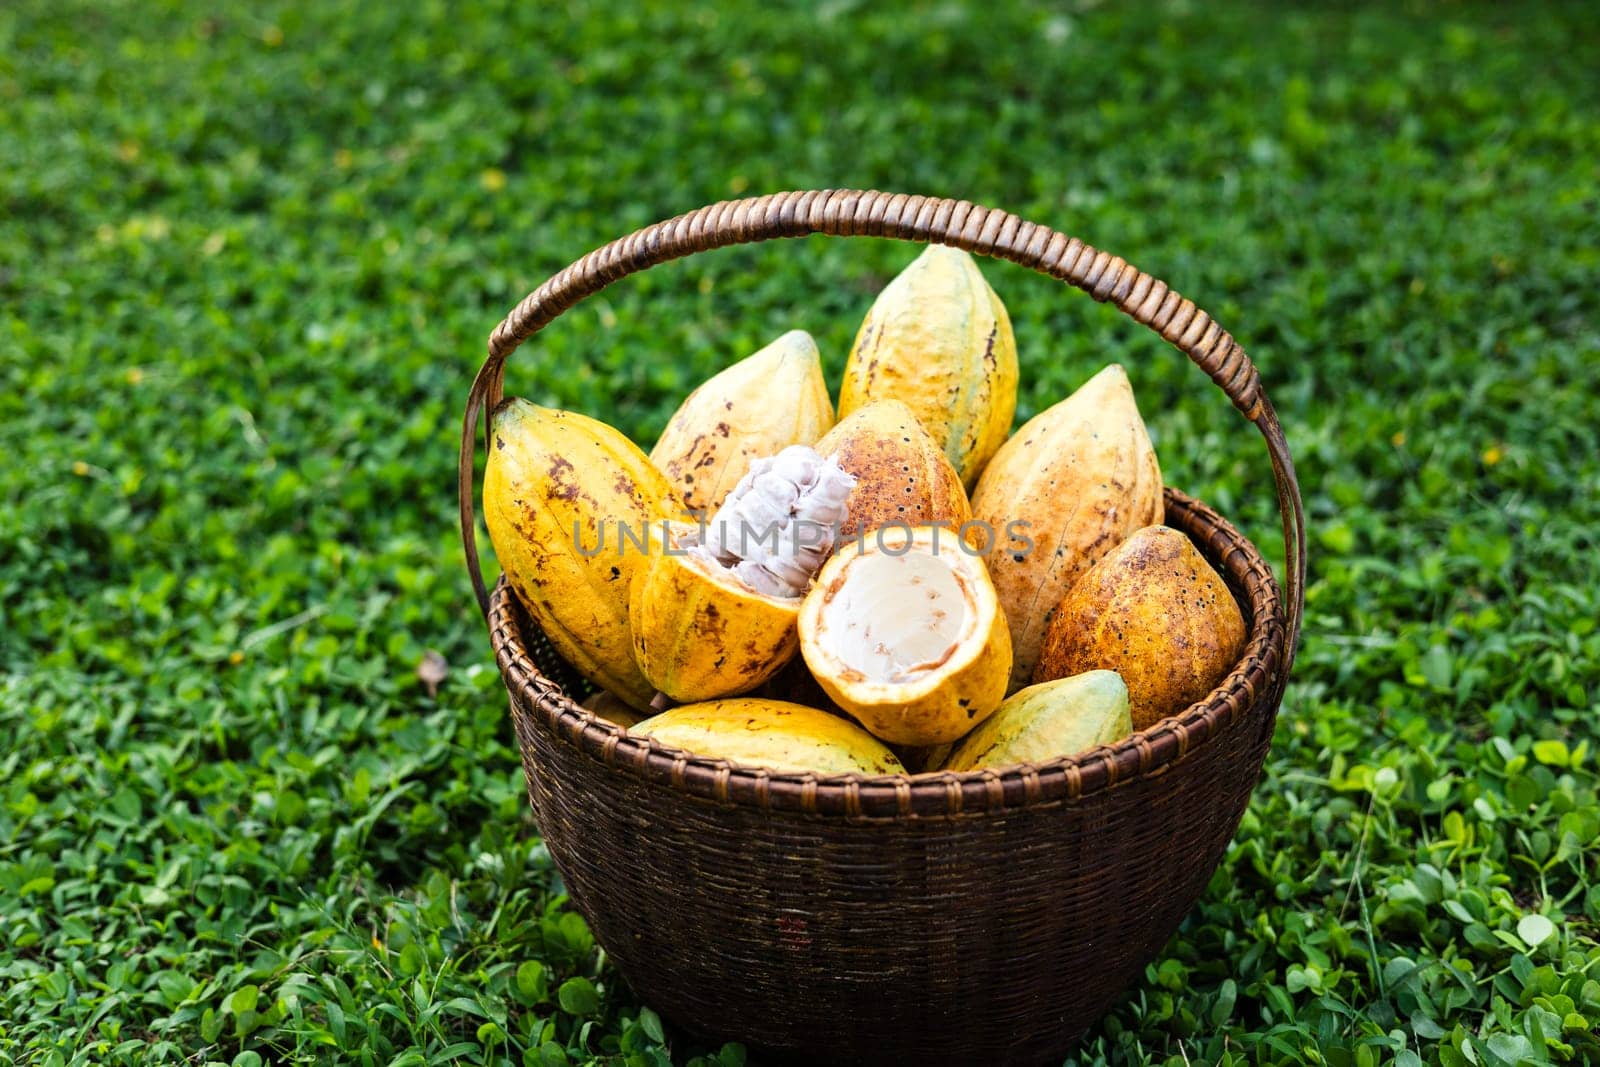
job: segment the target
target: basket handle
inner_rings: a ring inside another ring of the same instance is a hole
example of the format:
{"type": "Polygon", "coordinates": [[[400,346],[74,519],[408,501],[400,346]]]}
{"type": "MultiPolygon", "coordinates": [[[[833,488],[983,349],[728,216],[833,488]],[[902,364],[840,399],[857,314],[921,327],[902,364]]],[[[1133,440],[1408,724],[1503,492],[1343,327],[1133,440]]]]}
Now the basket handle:
{"type": "Polygon", "coordinates": [[[480,609],[487,618],[489,601],[476,544],[474,468],[477,427],[483,411],[502,400],[504,362],[519,345],[577,303],[622,278],[655,265],[709,249],[776,238],[812,235],[869,236],[941,243],[1020,264],[1077,287],[1101,303],[1107,301],[1178,348],[1208,374],[1263,437],[1271,459],[1282,522],[1287,576],[1287,674],[1297,647],[1303,613],[1306,570],[1304,512],[1298,482],[1281,424],[1245,351],[1208,314],[1158,280],[1121,259],[1058,232],[1006,212],[956,200],[861,190],[787,191],[713,204],[638,230],[593,251],[563,269],[522,300],[489,336],[488,355],[472,384],[464,419],[458,473],[460,520],[466,561],[480,609]]]}

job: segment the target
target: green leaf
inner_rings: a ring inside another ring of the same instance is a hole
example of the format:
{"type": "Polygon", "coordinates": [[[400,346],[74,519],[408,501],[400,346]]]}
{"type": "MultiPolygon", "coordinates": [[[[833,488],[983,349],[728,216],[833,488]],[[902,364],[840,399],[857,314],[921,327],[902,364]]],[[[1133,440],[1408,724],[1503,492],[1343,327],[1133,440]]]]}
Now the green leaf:
{"type": "Polygon", "coordinates": [[[1450,651],[1445,645],[1432,645],[1422,656],[1420,666],[1424,677],[1435,690],[1446,691],[1450,688],[1453,676],[1453,663],[1450,651]]]}
{"type": "Polygon", "coordinates": [[[1533,984],[1536,966],[1528,956],[1518,951],[1512,958],[1510,964],[1510,969],[1513,975],[1522,986],[1527,987],[1533,984]]]}
{"type": "Polygon", "coordinates": [[[347,1040],[347,1026],[344,1013],[337,1001],[329,1001],[324,1004],[324,1009],[327,1015],[330,1029],[334,1037],[339,1043],[344,1044],[347,1040]]]}
{"type": "Polygon", "coordinates": [[[406,945],[400,952],[398,958],[398,965],[399,973],[409,976],[421,974],[427,968],[427,958],[420,946],[413,942],[406,945]]]}
{"type": "Polygon", "coordinates": [[[575,1016],[586,1017],[595,1013],[599,1007],[599,994],[591,982],[587,978],[575,977],[564,981],[558,991],[558,1002],[563,1011],[575,1016]]]}
{"type": "Polygon", "coordinates": [[[542,962],[535,960],[528,960],[519,965],[515,978],[517,988],[524,997],[533,1002],[543,1001],[548,996],[548,982],[546,968],[542,962]]]}
{"type": "Polygon", "coordinates": [[[227,999],[225,1003],[225,1011],[238,1015],[255,1010],[259,999],[259,988],[252,984],[243,986],[233,992],[227,999]]]}
{"type": "Polygon", "coordinates": [[[1292,994],[1310,990],[1319,994],[1322,988],[1321,984],[1322,976],[1318,968],[1311,966],[1291,966],[1288,970],[1286,978],[1286,984],[1288,991],[1292,994]]]}
{"type": "Polygon", "coordinates": [[[1566,767],[1570,758],[1567,746],[1561,740],[1540,740],[1533,743],[1532,750],[1533,757],[1540,763],[1553,766],[1566,767]]]}
{"type": "Polygon", "coordinates": [[[1322,544],[1335,554],[1348,554],[1354,550],[1356,542],[1354,530],[1348,525],[1341,523],[1333,523],[1325,527],[1321,532],[1322,544]]]}
{"type": "Polygon", "coordinates": [[[1537,947],[1555,935],[1556,927],[1547,917],[1537,914],[1528,914],[1518,921],[1517,932],[1522,941],[1531,947],[1537,947]]]}
{"type": "Polygon", "coordinates": [[[192,979],[185,975],[172,971],[163,971],[157,977],[157,986],[165,1003],[170,1006],[175,1007],[189,998],[197,988],[192,979]]]}
{"type": "Polygon", "coordinates": [[[1522,1034],[1492,1034],[1486,1041],[1486,1050],[1503,1063],[1509,1065],[1518,1065],[1534,1060],[1533,1046],[1522,1034]]]}

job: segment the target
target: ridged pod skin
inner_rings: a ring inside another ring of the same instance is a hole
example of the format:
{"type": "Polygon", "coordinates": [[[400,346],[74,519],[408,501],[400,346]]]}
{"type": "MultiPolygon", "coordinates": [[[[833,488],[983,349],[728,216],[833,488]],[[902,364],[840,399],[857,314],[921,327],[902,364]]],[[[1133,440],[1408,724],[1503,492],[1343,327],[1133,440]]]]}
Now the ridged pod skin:
{"type": "Polygon", "coordinates": [[[957,740],[994,711],[1004,698],[1011,662],[1011,644],[1003,613],[981,558],[965,549],[956,532],[931,526],[908,530],[891,526],[843,545],[821,570],[801,609],[799,624],[802,654],[813,676],[830,698],[878,738],[900,745],[927,746],[957,740]]]}
{"type": "Polygon", "coordinates": [[[816,443],[816,450],[856,478],[856,485],[847,500],[848,515],[839,532],[842,541],[893,522],[911,526],[943,524],[956,531],[971,518],[970,504],[958,472],[906,403],[891,399],[872,402],[846,416],[816,443]]]}
{"type": "Polygon", "coordinates": [[[1005,700],[994,714],[958,744],[944,760],[940,770],[965,771],[988,767],[997,768],[1024,762],[1040,763],[1118,741],[1132,733],[1128,688],[1114,671],[1097,670],[1024,688],[1005,700]]]}
{"type": "Polygon", "coordinates": [[[1182,532],[1163,526],[1153,526],[1140,530],[1087,571],[1063,599],[1045,639],[1034,679],[1041,681],[1095,669],[1116,670],[1127,684],[1133,725],[1140,730],[1181,711],[1210,693],[1241,657],[1247,633],[1241,611],[1226,584],[1182,532]]]}
{"type": "Polygon", "coordinates": [[[646,716],[628,706],[626,702],[606,691],[599,690],[581,702],[582,707],[622,728],[630,730],[645,720],[646,716]]]}
{"type": "Polygon", "coordinates": [[[813,444],[834,424],[834,413],[815,341],[803,330],[786,333],[761,350],[716,374],[694,390],[672,416],[649,457],[666,475],[691,510],[708,514],[718,508],[755,459],[770,456],[792,444],[813,444]]]}
{"type": "Polygon", "coordinates": [[[681,517],[682,505],[665,476],[620,431],[579,413],[546,408],[518,398],[507,398],[491,416],[491,445],[484,477],[484,519],[501,566],[514,592],[558,652],[589,680],[639,710],[647,709],[655,691],[635,664],[628,620],[628,597],[632,582],[650,556],[632,543],[622,544],[619,527],[623,525],[642,541],[649,530],[650,548],[659,548],[659,523],[667,517],[681,517]]]}
{"type": "Polygon", "coordinates": [[[872,775],[903,773],[904,767],[887,747],[855,724],[817,709],[779,701],[747,697],[684,705],[656,715],[630,732],[654,738],[664,744],[700,755],[782,772],[811,772],[821,775],[853,773],[872,775]]]}
{"type": "Polygon", "coordinates": [[[690,551],[700,531],[692,524],[667,524],[668,548],[652,558],[636,577],[629,601],[629,617],[635,661],[648,683],[679,703],[706,701],[748,692],[765,683],[793,658],[798,649],[796,624],[801,598],[769,596],[753,590],[705,554],[690,551]]]}
{"type": "Polygon", "coordinates": [[[987,559],[1010,626],[1014,649],[1011,685],[1014,690],[1030,683],[1044,637],[1062,597],[1080,575],[1139,528],[1162,522],[1164,515],[1162,479],[1155,454],[1124,369],[1112,363],[1071,395],[1030,420],[1005,443],[988,467],[973,497],[973,518],[995,532],[996,543],[987,559]]]}
{"type": "Polygon", "coordinates": [[[933,243],[881,291],[860,327],[846,367],[840,393],[839,414],[841,420],[875,400],[896,399],[908,405],[957,470],[965,486],[971,487],[1008,434],[1015,410],[1018,370],[1016,347],[1009,316],[969,253],[933,243]]]}

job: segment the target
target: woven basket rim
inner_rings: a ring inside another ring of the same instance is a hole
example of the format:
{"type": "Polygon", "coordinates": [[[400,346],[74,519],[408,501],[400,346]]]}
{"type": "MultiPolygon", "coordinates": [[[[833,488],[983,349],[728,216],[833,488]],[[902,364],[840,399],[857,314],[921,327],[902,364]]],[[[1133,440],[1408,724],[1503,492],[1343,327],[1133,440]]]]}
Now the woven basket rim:
{"type": "Polygon", "coordinates": [[[489,622],[496,659],[515,708],[519,695],[537,725],[612,770],[645,778],[716,802],[856,818],[972,815],[1074,801],[1146,776],[1158,775],[1243,717],[1243,712],[1266,694],[1275,704],[1281,697],[1286,634],[1278,582],[1254,545],[1221,515],[1200,501],[1167,487],[1168,523],[1191,535],[1197,525],[1219,534],[1227,549],[1214,559],[1203,541],[1190,537],[1246,603],[1250,625],[1242,658],[1205,699],[1114,744],[1047,761],[960,772],[934,771],[880,775],[780,772],[701,755],[632,733],[582,707],[535,665],[521,630],[529,623],[502,575],[494,587],[489,622]]]}

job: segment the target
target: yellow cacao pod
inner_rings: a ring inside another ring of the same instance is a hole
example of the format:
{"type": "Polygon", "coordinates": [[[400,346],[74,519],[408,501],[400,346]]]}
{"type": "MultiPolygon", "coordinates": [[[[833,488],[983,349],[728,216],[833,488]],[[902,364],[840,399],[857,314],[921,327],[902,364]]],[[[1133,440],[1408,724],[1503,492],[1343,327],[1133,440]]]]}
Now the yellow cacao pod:
{"type": "Polygon", "coordinates": [[[628,595],[633,580],[659,542],[660,522],[668,517],[679,518],[684,508],[664,475],[619,431],[593,418],[512,398],[499,405],[491,417],[491,445],[484,478],[483,501],[485,521],[495,552],[513,590],[557,651],[585,677],[638,710],[648,709],[654,690],[635,664],[628,619],[628,595]]]}
{"type": "Polygon", "coordinates": [[[1227,585],[1182,532],[1163,526],[1153,526],[1137,531],[1088,570],[1063,597],[1044,640],[1034,679],[1041,681],[1101,668],[1117,671],[1127,684],[1133,725],[1141,730],[1207,696],[1241,657],[1246,636],[1243,615],[1227,585]]]}
{"type": "Polygon", "coordinates": [[[668,422],[649,459],[667,475],[689,509],[708,514],[718,508],[756,459],[775,455],[789,445],[814,443],[833,425],[834,415],[815,342],[807,332],[794,329],[766,347],[713,376],[691,393],[668,422]]]}
{"type": "Polygon", "coordinates": [[[666,544],[639,572],[630,595],[629,614],[635,660],[646,680],[673,700],[684,703],[706,701],[747,692],[767,681],[792,659],[799,647],[795,626],[801,598],[772,596],[757,592],[708,554],[696,550],[699,529],[691,524],[670,524],[665,528],[666,544]]]}
{"type": "Polygon", "coordinates": [[[1011,663],[1011,646],[1006,623],[982,559],[968,550],[956,532],[932,526],[908,530],[890,526],[843,545],[821,570],[800,611],[799,630],[804,661],[829,697],[879,739],[902,745],[927,746],[957,740],[994,711],[1004,697],[1011,663]]]}
{"type": "Polygon", "coordinates": [[[1095,669],[1085,673],[1024,688],[1005,700],[994,714],[958,744],[943,761],[942,770],[963,771],[1028,762],[1040,763],[1118,741],[1132,733],[1128,688],[1115,672],[1095,669]]]}
{"type": "Polygon", "coordinates": [[[1161,522],[1164,514],[1163,489],[1157,460],[1124,369],[1114,363],[1101,371],[1069,397],[1031,419],[1006,441],[986,470],[973,497],[973,517],[995,536],[987,561],[1010,627],[1014,650],[1011,683],[1013,690],[1029,683],[1046,630],[1065,592],[1088,567],[1141,527],[1161,522]]]}
{"type": "Polygon", "coordinates": [[[1005,439],[1014,415],[1018,377],[1016,346],[1008,314],[966,251],[932,244],[879,294],[858,331],[845,371],[839,402],[840,419],[877,400],[899,399],[912,410],[958,472],[965,486],[971,486],[1005,439]]]}
{"type": "Polygon", "coordinates": [[[813,772],[820,775],[852,773],[871,775],[902,773],[905,767],[887,747],[852,722],[813,708],[779,701],[746,697],[684,705],[654,716],[630,731],[696,754],[783,772],[813,772]]]}

